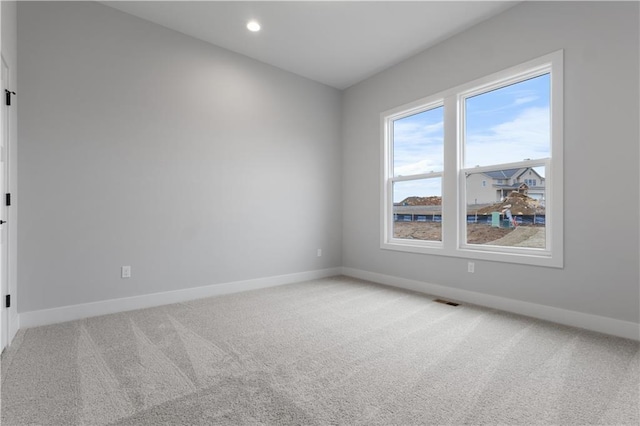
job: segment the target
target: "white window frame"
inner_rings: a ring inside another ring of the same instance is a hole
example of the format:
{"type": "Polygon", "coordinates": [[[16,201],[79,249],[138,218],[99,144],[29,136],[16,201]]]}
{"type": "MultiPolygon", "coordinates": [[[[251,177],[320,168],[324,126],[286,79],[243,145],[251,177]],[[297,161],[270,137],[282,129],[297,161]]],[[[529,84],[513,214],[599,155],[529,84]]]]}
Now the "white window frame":
{"type": "Polygon", "coordinates": [[[381,249],[399,251],[559,268],[563,267],[563,101],[563,50],[552,53],[504,70],[382,113],[381,118],[382,151],[381,166],[381,249]],[[526,160],[519,162],[464,169],[464,98],[529,79],[550,72],[551,91],[550,108],[551,132],[551,157],[542,159],[526,160]],[[545,249],[491,246],[485,246],[466,243],[466,172],[490,171],[511,168],[532,167],[545,166],[546,244],[545,249]],[[393,121],[411,115],[436,107],[444,105],[444,168],[442,172],[404,177],[393,177],[393,121]],[[442,176],[442,242],[399,239],[393,237],[393,201],[392,196],[393,182],[437,176],[442,176]]]}
{"type": "MultiPolygon", "coordinates": [[[[394,176],[394,157],[393,153],[394,139],[393,122],[401,119],[444,106],[442,98],[435,97],[431,97],[404,106],[389,113],[383,125],[384,139],[389,142],[384,145],[384,156],[390,160],[386,163],[384,174],[386,176],[384,184],[385,188],[384,190],[385,196],[391,201],[383,206],[384,211],[383,216],[392,219],[383,221],[384,235],[393,235],[393,227],[392,223],[394,219],[393,206],[393,185],[397,182],[402,182],[440,177],[443,180],[442,185],[444,186],[443,171],[403,176],[394,176]]],[[[422,247],[441,248],[442,244],[440,241],[424,241],[402,240],[407,247],[412,247],[418,249],[422,247]]]]}

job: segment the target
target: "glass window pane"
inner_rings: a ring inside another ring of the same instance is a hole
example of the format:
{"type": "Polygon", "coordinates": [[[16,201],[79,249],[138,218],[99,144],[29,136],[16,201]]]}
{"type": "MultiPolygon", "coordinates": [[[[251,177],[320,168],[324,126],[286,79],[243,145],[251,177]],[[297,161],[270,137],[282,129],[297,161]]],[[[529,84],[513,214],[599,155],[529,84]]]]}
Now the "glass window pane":
{"type": "Polygon", "coordinates": [[[442,241],[441,225],[442,219],[442,178],[435,178],[398,182],[394,182],[393,189],[393,238],[434,241],[442,241]]]}
{"type": "Polygon", "coordinates": [[[465,168],[523,161],[525,159],[538,159],[550,157],[550,73],[465,99],[465,168]]]}
{"type": "Polygon", "coordinates": [[[444,133],[443,128],[444,108],[442,106],[393,121],[393,156],[394,176],[407,176],[432,172],[439,172],[443,170],[443,143],[444,133]]]}
{"type": "Polygon", "coordinates": [[[470,173],[466,178],[466,224],[467,229],[466,236],[468,244],[477,244],[515,247],[546,248],[546,190],[545,167],[524,167],[519,169],[509,169],[480,173],[470,173]],[[486,181],[486,186],[481,183],[486,181]]]}

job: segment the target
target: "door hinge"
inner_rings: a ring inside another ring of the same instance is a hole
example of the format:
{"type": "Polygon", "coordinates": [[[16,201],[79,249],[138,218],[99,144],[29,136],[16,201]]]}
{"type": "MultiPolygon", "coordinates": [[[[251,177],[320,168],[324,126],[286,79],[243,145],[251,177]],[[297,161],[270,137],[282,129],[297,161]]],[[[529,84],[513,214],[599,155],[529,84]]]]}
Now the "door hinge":
{"type": "Polygon", "coordinates": [[[5,202],[6,206],[11,206],[11,195],[10,193],[6,193],[5,196],[5,202]]]}
{"type": "Polygon", "coordinates": [[[5,307],[8,308],[11,306],[11,297],[10,295],[6,295],[5,300],[5,307]]]}
{"type": "Polygon", "coordinates": [[[6,97],[5,102],[7,106],[10,106],[11,104],[11,94],[16,95],[16,92],[10,91],[6,89],[5,88],[5,93],[6,97]]]}

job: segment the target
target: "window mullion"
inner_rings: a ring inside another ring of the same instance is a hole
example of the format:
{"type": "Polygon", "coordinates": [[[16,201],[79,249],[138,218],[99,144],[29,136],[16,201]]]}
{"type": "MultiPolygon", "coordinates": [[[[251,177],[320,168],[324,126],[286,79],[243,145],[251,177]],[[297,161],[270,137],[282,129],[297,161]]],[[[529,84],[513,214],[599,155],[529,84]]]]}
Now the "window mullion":
{"type": "Polygon", "coordinates": [[[455,96],[449,96],[444,99],[444,170],[442,180],[443,190],[442,203],[442,236],[443,250],[446,252],[453,252],[456,248],[457,234],[458,236],[457,226],[458,206],[457,195],[458,175],[457,171],[459,164],[458,158],[459,158],[457,143],[458,133],[457,118],[457,102],[455,96]]]}

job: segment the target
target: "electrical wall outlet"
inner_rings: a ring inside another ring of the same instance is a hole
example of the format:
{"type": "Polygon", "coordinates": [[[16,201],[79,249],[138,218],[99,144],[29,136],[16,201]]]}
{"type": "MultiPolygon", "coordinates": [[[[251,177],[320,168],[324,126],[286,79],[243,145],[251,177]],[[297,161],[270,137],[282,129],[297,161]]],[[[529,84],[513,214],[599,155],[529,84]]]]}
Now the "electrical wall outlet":
{"type": "Polygon", "coordinates": [[[121,269],[121,277],[124,278],[130,278],[131,276],[131,266],[122,266],[121,269]]]}
{"type": "Polygon", "coordinates": [[[475,263],[473,262],[468,262],[468,272],[470,273],[474,273],[475,271],[475,263]]]}
{"type": "Polygon", "coordinates": [[[321,257],[322,255],[322,250],[323,249],[319,248],[317,250],[317,257],[321,257]]]}

